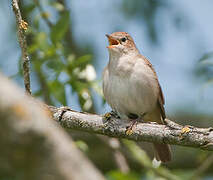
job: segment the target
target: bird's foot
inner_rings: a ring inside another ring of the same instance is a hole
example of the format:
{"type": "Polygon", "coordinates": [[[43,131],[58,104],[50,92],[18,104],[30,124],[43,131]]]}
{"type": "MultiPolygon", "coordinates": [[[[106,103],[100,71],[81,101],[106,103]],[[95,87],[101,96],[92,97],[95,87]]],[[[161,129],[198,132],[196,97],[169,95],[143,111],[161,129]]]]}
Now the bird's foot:
{"type": "Polygon", "coordinates": [[[131,135],[133,132],[134,125],[135,127],[137,124],[137,119],[135,119],[131,121],[129,126],[126,128],[126,133],[125,131],[126,135],[131,135]]]}
{"type": "Polygon", "coordinates": [[[112,118],[110,117],[116,117],[114,118],[120,119],[120,117],[117,113],[117,112],[112,110],[112,111],[107,113],[103,115],[104,119],[108,121],[112,118]]]}

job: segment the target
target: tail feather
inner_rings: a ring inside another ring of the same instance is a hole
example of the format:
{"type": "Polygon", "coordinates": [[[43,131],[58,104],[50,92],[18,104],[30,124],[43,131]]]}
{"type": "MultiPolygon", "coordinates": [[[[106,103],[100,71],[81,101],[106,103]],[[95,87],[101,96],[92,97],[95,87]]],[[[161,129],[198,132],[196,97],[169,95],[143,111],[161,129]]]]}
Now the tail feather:
{"type": "Polygon", "coordinates": [[[154,147],[156,151],[156,159],[161,161],[165,163],[166,162],[167,162],[171,161],[172,157],[171,156],[171,149],[169,145],[167,144],[162,144],[154,143],[154,147]]]}

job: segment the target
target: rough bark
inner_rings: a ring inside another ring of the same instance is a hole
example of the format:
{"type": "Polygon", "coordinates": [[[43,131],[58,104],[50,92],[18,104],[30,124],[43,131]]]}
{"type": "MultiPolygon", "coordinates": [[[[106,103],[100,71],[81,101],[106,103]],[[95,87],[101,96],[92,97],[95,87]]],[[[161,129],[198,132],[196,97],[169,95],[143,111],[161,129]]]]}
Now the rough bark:
{"type": "Polygon", "coordinates": [[[142,141],[171,144],[174,145],[187,146],[191,147],[198,148],[205,150],[213,151],[213,128],[199,128],[191,126],[183,126],[166,119],[167,125],[161,125],[154,123],[138,123],[134,128],[132,134],[128,135],[126,132],[126,127],[128,127],[129,123],[127,120],[117,119],[114,117],[107,121],[103,116],[81,112],[77,112],[66,107],[57,108],[48,106],[53,115],[54,120],[60,123],[64,127],[69,129],[73,129],[93,133],[105,135],[112,137],[120,138],[124,138],[136,141],[142,141]]]}
{"type": "Polygon", "coordinates": [[[30,63],[29,56],[27,50],[27,45],[26,38],[24,32],[27,28],[28,25],[22,18],[18,3],[18,0],[12,0],[12,5],[14,13],[15,14],[17,27],[18,39],[21,48],[22,54],[22,61],[23,73],[25,89],[27,93],[31,94],[30,83],[30,63]]]}
{"type": "Polygon", "coordinates": [[[0,74],[0,80],[1,84],[0,89],[0,148],[0,179],[33,180],[50,180],[75,180],[82,179],[99,180],[104,178],[100,173],[80,151],[76,147],[69,135],[67,135],[63,129],[50,119],[51,116],[48,111],[43,108],[43,104],[28,96],[19,89],[0,74]]]}

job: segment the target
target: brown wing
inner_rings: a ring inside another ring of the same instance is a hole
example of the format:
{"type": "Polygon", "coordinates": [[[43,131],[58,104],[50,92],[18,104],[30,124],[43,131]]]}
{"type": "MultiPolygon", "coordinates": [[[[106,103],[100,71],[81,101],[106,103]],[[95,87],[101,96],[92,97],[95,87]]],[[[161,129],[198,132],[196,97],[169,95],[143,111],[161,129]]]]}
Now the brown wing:
{"type": "Polygon", "coordinates": [[[166,116],[164,106],[165,103],[163,93],[160,85],[158,81],[158,83],[160,91],[160,93],[158,99],[158,103],[160,107],[161,113],[163,120],[167,117],[166,116]]]}
{"type": "Polygon", "coordinates": [[[147,58],[142,55],[141,55],[144,60],[146,63],[152,70],[156,76],[156,80],[158,84],[159,90],[158,104],[160,108],[161,115],[163,119],[163,121],[166,117],[164,106],[165,102],[163,93],[157,77],[157,75],[152,65],[147,58]]]}

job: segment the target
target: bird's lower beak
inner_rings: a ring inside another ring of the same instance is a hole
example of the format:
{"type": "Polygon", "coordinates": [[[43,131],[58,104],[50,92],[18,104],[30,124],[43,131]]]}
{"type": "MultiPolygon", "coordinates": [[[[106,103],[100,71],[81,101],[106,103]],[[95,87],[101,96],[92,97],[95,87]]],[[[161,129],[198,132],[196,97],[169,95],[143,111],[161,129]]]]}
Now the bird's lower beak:
{"type": "Polygon", "coordinates": [[[114,38],[110,35],[106,34],[106,38],[107,37],[109,42],[109,46],[106,47],[108,48],[113,48],[120,43],[119,42],[119,41],[114,38]]]}

